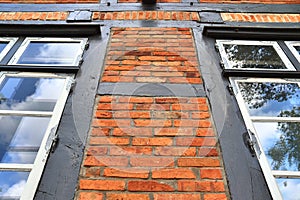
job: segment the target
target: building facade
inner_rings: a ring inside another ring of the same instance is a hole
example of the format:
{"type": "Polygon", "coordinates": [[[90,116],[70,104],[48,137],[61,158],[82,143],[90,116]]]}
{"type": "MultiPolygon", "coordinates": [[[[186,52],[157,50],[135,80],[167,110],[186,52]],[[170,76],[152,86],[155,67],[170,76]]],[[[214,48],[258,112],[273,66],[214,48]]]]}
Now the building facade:
{"type": "Polygon", "coordinates": [[[233,1],[229,0],[160,0],[156,1],[114,0],[0,0],[0,199],[43,200],[61,199],[88,200],[168,200],[176,199],[201,200],[300,200],[300,68],[300,0],[233,1]]]}

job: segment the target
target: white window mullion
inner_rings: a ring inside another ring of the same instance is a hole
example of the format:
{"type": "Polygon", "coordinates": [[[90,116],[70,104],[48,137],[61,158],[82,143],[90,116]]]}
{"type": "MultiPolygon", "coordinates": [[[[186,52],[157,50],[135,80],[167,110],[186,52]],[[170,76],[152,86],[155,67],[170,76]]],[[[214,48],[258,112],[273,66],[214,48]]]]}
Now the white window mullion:
{"type": "Polygon", "coordinates": [[[4,163],[0,163],[0,171],[31,171],[34,165],[32,164],[16,164],[4,163]]]}
{"type": "Polygon", "coordinates": [[[0,110],[0,115],[13,116],[28,116],[45,117],[51,117],[53,114],[53,112],[37,111],[24,111],[8,110],[0,110]]]}
{"type": "Polygon", "coordinates": [[[54,109],[52,117],[50,121],[46,132],[44,136],[44,138],[40,146],[42,146],[41,147],[38,152],[34,163],[34,167],[29,175],[28,179],[21,197],[20,200],[24,200],[33,199],[40,180],[35,177],[41,177],[46,161],[51,149],[52,140],[56,137],[56,131],[63,111],[71,86],[73,82],[73,77],[69,76],[68,75],[65,79],[65,84],[62,92],[58,100],[54,109]]]}

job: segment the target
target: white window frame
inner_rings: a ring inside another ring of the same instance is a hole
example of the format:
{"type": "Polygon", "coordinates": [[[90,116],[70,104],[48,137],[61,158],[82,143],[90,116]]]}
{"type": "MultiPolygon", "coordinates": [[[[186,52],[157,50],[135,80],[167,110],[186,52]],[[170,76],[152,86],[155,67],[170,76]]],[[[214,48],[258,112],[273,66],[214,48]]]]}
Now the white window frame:
{"type": "Polygon", "coordinates": [[[285,43],[296,58],[300,64],[300,56],[298,52],[297,51],[294,46],[300,46],[300,41],[285,41],[285,43]]]}
{"type": "Polygon", "coordinates": [[[81,47],[82,48],[79,48],[77,53],[74,57],[74,59],[71,65],[67,65],[70,66],[78,66],[83,54],[87,40],[86,38],[58,38],[40,37],[27,37],[22,43],[21,45],[15,53],[14,55],[9,62],[8,65],[18,65],[23,66],[21,65],[41,66],[66,66],[63,64],[19,64],[18,62],[21,56],[24,52],[30,43],[31,42],[59,42],[66,43],[79,42],[81,47]]]}
{"type": "Polygon", "coordinates": [[[6,55],[12,47],[16,42],[19,39],[16,37],[0,37],[0,42],[8,42],[8,43],[5,48],[4,48],[2,52],[0,52],[0,61],[2,61],[2,60],[6,55]]]}
{"type": "Polygon", "coordinates": [[[263,172],[267,183],[269,187],[271,194],[274,200],[283,200],[282,196],[275,178],[300,178],[300,171],[284,171],[272,170],[263,149],[262,145],[259,141],[259,139],[253,139],[255,138],[259,138],[258,134],[255,129],[253,123],[254,122],[300,122],[300,117],[274,117],[256,116],[254,117],[249,114],[248,110],[244,101],[241,93],[238,87],[238,82],[247,82],[251,83],[256,82],[264,82],[287,83],[296,83],[300,86],[300,79],[296,80],[281,79],[269,78],[229,78],[236,98],[246,125],[246,126],[250,133],[249,135],[251,140],[257,143],[258,147],[254,148],[258,159],[260,163],[263,172]]]}
{"type": "Polygon", "coordinates": [[[279,56],[287,68],[285,69],[281,69],[280,70],[289,71],[294,71],[296,70],[283,51],[280,47],[277,42],[273,41],[259,41],[241,40],[216,40],[216,45],[219,50],[224,66],[225,69],[242,70],[266,70],[271,71],[280,69],[272,69],[254,68],[233,68],[231,64],[231,61],[228,59],[227,54],[223,45],[225,44],[234,45],[234,44],[239,45],[247,45],[252,46],[250,45],[268,46],[272,46],[279,56]]]}
{"type": "Polygon", "coordinates": [[[22,72],[18,73],[12,72],[0,72],[0,82],[2,82],[5,77],[26,77],[49,78],[54,78],[65,79],[63,90],[60,95],[52,112],[46,111],[47,112],[39,111],[21,111],[5,110],[1,110],[0,115],[5,115],[40,116],[44,116],[51,117],[46,131],[37,154],[35,160],[33,164],[20,164],[0,163],[0,171],[19,171],[30,172],[24,189],[20,198],[20,200],[28,200],[33,199],[37,189],[42,173],[52,146],[52,143],[56,136],[56,132],[70,89],[71,86],[74,81],[74,75],[64,74],[37,73],[28,73],[22,72]]]}

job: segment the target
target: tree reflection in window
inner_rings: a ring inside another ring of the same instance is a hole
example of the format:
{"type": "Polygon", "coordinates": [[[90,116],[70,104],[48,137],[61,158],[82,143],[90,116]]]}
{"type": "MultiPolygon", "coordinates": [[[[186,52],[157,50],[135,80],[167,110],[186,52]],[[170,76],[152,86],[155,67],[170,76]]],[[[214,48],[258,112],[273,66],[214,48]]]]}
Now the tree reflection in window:
{"type": "MultiPolygon", "coordinates": [[[[299,172],[300,170],[300,123],[290,122],[278,122],[278,128],[282,133],[279,140],[276,142],[274,146],[269,149],[268,148],[267,154],[273,159],[272,166],[275,170],[284,170],[285,162],[286,160],[290,166],[292,165],[296,165],[299,172]]],[[[294,107],[294,109],[290,111],[282,111],[279,116],[282,117],[300,117],[300,107],[294,107]]]]}
{"type": "Polygon", "coordinates": [[[226,44],[224,47],[232,68],[250,68],[273,69],[285,69],[287,68],[276,51],[273,46],[248,45],[226,44]]]}
{"type": "MultiPolygon", "coordinates": [[[[295,117],[300,117],[300,89],[298,83],[261,82],[239,82],[238,85],[245,103],[251,116],[266,116],[275,117],[273,122],[277,122],[277,128],[281,135],[273,145],[267,149],[265,149],[266,154],[271,157],[272,170],[284,170],[291,169],[296,165],[297,170],[300,171],[300,122],[281,122],[275,119],[278,117],[284,117],[288,118],[295,117]]],[[[261,133],[258,130],[259,137],[261,133]]]]}

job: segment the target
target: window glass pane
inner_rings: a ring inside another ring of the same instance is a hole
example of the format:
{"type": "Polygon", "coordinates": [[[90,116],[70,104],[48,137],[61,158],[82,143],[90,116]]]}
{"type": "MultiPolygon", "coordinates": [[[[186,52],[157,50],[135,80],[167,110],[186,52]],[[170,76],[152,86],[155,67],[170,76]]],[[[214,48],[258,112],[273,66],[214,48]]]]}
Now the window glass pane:
{"type": "Polygon", "coordinates": [[[300,46],[294,46],[294,47],[299,55],[300,55],[300,46]]]}
{"type": "Polygon", "coordinates": [[[2,52],[9,42],[0,41],[0,54],[2,52]]]}
{"type": "Polygon", "coordinates": [[[34,162],[35,156],[38,150],[47,128],[50,120],[50,118],[44,117],[34,117],[12,116],[0,116],[0,163],[12,163],[31,164],[34,162]]]}
{"type": "Polygon", "coordinates": [[[276,179],[278,185],[281,193],[283,197],[284,200],[299,200],[300,198],[300,179],[287,179],[280,178],[276,179]]]}
{"type": "Polygon", "coordinates": [[[227,55],[227,57],[229,61],[230,67],[235,68],[248,68],[269,69],[287,69],[287,68],[273,46],[261,45],[251,45],[231,44],[224,44],[225,51],[227,55]]]}
{"type": "Polygon", "coordinates": [[[0,171],[0,199],[11,200],[19,199],[22,193],[26,183],[29,173],[30,172],[22,172],[4,171],[0,171]]]}
{"type": "Polygon", "coordinates": [[[57,65],[75,65],[74,61],[75,62],[77,58],[78,54],[81,50],[81,46],[80,42],[45,42],[31,41],[26,48],[18,60],[16,64],[34,64],[57,65]]]}
{"type": "Polygon", "coordinates": [[[296,110],[299,114],[300,102],[300,89],[298,83],[287,83],[265,82],[239,82],[238,85],[245,103],[248,109],[251,116],[259,116],[288,117],[296,117],[296,110]]]}
{"type": "Polygon", "coordinates": [[[0,110],[16,110],[39,111],[52,111],[54,108],[57,100],[62,91],[64,84],[65,79],[49,78],[20,77],[8,77],[7,75],[0,85],[0,110]]]}
{"type": "Polygon", "coordinates": [[[300,122],[253,122],[254,126],[258,135],[260,142],[266,155],[272,170],[281,170],[296,171],[300,171],[300,122]]]}

